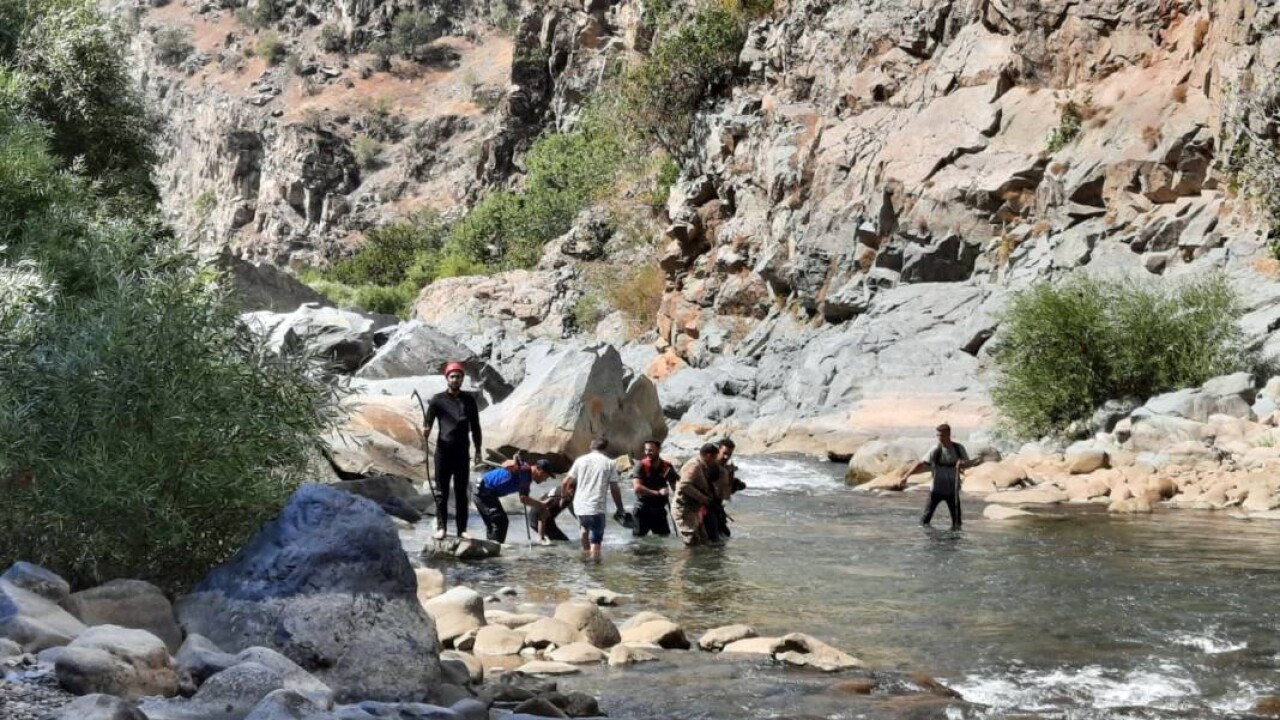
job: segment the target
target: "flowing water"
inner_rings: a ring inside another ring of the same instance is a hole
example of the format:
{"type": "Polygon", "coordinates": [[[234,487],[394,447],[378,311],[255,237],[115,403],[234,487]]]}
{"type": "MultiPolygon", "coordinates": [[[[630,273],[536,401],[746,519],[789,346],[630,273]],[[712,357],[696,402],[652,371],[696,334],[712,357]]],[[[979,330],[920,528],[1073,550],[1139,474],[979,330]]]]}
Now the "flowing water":
{"type": "MultiPolygon", "coordinates": [[[[1070,719],[1232,717],[1249,712],[1261,695],[1280,694],[1280,609],[1280,525],[1185,510],[1113,518],[1095,506],[1061,508],[1062,518],[998,523],[981,518],[982,502],[967,499],[965,530],[951,533],[943,506],[932,530],[917,525],[924,497],[919,491],[882,496],[854,492],[839,481],[842,467],[800,460],[742,459],[740,473],[750,488],[731,503],[734,537],[723,547],[684,550],[675,539],[633,539],[618,524],[610,524],[601,565],[585,565],[570,546],[526,549],[519,519],[513,518],[509,541],[519,545],[500,560],[447,567],[448,581],[488,592],[506,584],[520,589],[520,601],[546,606],[598,586],[636,596],[633,604],[613,611],[618,621],[641,609],[657,610],[680,622],[691,634],[737,621],[753,625],[763,636],[805,631],[857,656],[879,671],[923,670],[958,691],[970,705],[902,704],[902,698],[858,699],[831,689],[840,678],[752,663],[728,662],[703,653],[667,653],[664,662],[618,670],[596,670],[561,682],[562,687],[597,693],[612,716],[645,718],[844,717],[996,718],[1017,714],[1070,719]]],[[[565,513],[559,524],[571,535],[573,518],[565,513]]],[[[405,542],[421,544],[422,529],[405,542]]]]}

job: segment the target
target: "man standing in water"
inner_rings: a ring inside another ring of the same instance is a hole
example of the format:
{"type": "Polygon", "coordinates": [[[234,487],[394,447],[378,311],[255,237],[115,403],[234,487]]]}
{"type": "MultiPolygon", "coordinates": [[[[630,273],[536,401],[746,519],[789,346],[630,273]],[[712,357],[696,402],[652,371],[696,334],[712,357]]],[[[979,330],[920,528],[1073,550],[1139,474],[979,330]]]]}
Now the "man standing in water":
{"type": "Polygon", "coordinates": [[[435,453],[436,539],[443,539],[446,534],[450,485],[454,491],[458,537],[467,537],[466,530],[468,519],[468,489],[470,466],[468,435],[474,444],[477,458],[481,456],[482,439],[478,408],[473,396],[461,390],[464,377],[463,363],[450,360],[443,369],[448,389],[433,396],[427,404],[424,420],[424,443],[435,421],[440,420],[435,453]]]}
{"type": "Polygon", "coordinates": [[[961,528],[962,521],[959,495],[961,482],[960,471],[970,466],[971,462],[963,445],[952,441],[950,425],[944,423],[936,427],[938,444],[924,455],[921,460],[908,467],[902,478],[904,484],[909,476],[927,468],[932,469],[932,486],[927,507],[920,523],[928,527],[938,503],[946,502],[952,521],[951,529],[956,530],[961,528]]]}
{"type": "Polygon", "coordinates": [[[633,487],[637,500],[633,533],[634,537],[643,537],[651,532],[658,536],[667,537],[671,532],[667,518],[672,489],[675,487],[678,477],[673,467],[660,457],[660,444],[655,440],[649,440],[644,443],[644,457],[635,466],[633,472],[633,487]]]}
{"type": "Polygon", "coordinates": [[[681,468],[679,481],[676,486],[674,506],[677,529],[684,544],[690,546],[719,539],[708,535],[715,530],[704,525],[710,509],[719,467],[718,460],[719,450],[716,445],[708,443],[701,446],[698,456],[691,459],[681,468]]]}
{"type": "Polygon", "coordinates": [[[597,562],[601,561],[601,549],[606,522],[607,496],[612,495],[617,517],[624,515],[616,463],[603,453],[609,444],[605,438],[595,438],[590,445],[591,452],[576,459],[566,477],[566,487],[571,490],[573,497],[573,509],[579,520],[582,547],[587,559],[597,562]]]}

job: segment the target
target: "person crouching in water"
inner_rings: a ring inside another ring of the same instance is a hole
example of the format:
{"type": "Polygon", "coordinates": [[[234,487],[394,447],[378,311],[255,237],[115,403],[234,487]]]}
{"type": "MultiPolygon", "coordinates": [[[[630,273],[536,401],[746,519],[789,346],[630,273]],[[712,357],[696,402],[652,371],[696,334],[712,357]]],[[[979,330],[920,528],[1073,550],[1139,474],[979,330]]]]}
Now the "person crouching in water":
{"type": "Polygon", "coordinates": [[[498,543],[505,543],[509,522],[506,512],[501,505],[500,498],[518,492],[520,502],[536,510],[546,510],[545,504],[529,495],[533,481],[540,483],[554,476],[549,460],[542,459],[531,465],[518,461],[507,467],[499,467],[486,472],[481,478],[473,497],[478,512],[485,523],[487,538],[498,543]]]}
{"type": "Polygon", "coordinates": [[[664,537],[669,536],[671,531],[667,518],[672,492],[677,483],[678,476],[672,465],[660,457],[660,444],[655,440],[647,440],[644,445],[644,455],[640,462],[636,463],[633,470],[632,485],[637,499],[633,532],[634,537],[643,537],[650,533],[664,537]]]}
{"type": "Polygon", "coordinates": [[[601,558],[601,549],[606,522],[607,496],[612,495],[617,517],[624,514],[618,480],[617,464],[604,453],[609,441],[603,438],[596,438],[590,444],[591,452],[576,459],[566,477],[566,488],[573,496],[573,510],[581,526],[581,540],[586,559],[598,562],[601,558]]]}
{"type": "Polygon", "coordinates": [[[964,446],[951,440],[951,427],[944,423],[936,427],[938,444],[928,452],[919,462],[912,464],[902,476],[903,484],[909,476],[927,468],[932,470],[932,486],[929,500],[921,520],[922,525],[928,526],[939,503],[946,502],[950,514],[952,531],[961,529],[962,520],[959,496],[961,482],[960,471],[972,464],[964,446]]]}
{"type": "Polygon", "coordinates": [[[712,536],[714,528],[705,527],[712,501],[715,481],[718,476],[718,447],[709,443],[701,447],[698,455],[685,463],[680,472],[680,478],[676,485],[674,506],[677,529],[684,544],[690,546],[718,540],[718,536],[712,536]]]}

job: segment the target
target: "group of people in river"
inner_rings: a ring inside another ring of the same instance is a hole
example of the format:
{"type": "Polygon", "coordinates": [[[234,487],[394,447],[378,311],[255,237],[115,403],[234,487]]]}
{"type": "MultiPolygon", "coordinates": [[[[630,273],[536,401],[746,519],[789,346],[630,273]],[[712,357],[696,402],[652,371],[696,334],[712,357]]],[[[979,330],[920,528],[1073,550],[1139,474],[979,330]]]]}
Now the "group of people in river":
{"type": "MultiPolygon", "coordinates": [[[[580,541],[586,559],[600,560],[609,498],[615,509],[613,517],[630,529],[635,537],[670,536],[673,526],[684,545],[721,544],[729,537],[731,519],[724,506],[744,485],[737,477],[733,457],[736,444],[729,438],[706,444],[678,470],[663,458],[658,440],[645,441],[642,458],[631,466],[631,486],[636,498],[633,514],[624,509],[617,461],[607,456],[608,440],[602,437],[591,440],[590,451],[576,459],[561,482],[539,498],[532,495],[532,486],[556,478],[553,464],[545,458],[526,463],[519,453],[481,475],[472,499],[485,525],[488,540],[505,543],[510,523],[500,498],[514,494],[525,507],[527,523],[537,530],[540,544],[568,540],[555,521],[567,509],[578,519],[580,541]]],[[[471,459],[470,448],[473,444],[477,461],[482,455],[482,437],[477,402],[462,387],[466,372],[461,362],[448,362],[444,369],[447,389],[435,395],[423,406],[423,443],[438,422],[433,493],[436,505],[436,540],[447,535],[449,495],[453,490],[457,536],[467,538],[468,494],[471,459]]],[[[959,496],[962,471],[972,463],[964,447],[952,441],[948,424],[936,427],[938,443],[917,462],[904,467],[901,480],[928,468],[933,474],[932,490],[921,524],[928,526],[939,503],[947,505],[954,530],[960,529],[962,520],[959,496]]]]}
{"type": "MultiPolygon", "coordinates": [[[[744,485],[737,477],[733,458],[735,443],[728,438],[701,446],[698,453],[678,470],[662,457],[658,440],[645,441],[642,458],[631,466],[631,486],[636,498],[633,514],[624,510],[618,462],[606,455],[608,440],[602,437],[591,440],[590,451],[576,459],[560,483],[539,498],[532,495],[533,486],[556,478],[555,468],[547,458],[526,462],[519,454],[482,474],[471,498],[485,525],[488,540],[505,543],[510,521],[500,499],[515,494],[524,506],[541,544],[569,540],[555,522],[565,509],[577,517],[582,550],[588,559],[600,560],[609,499],[613,499],[614,517],[637,537],[672,535],[672,525],[685,545],[719,544],[730,536],[730,517],[724,506],[744,485]]],[[[472,445],[477,459],[481,457],[483,438],[476,399],[462,389],[466,371],[461,362],[447,362],[444,371],[447,389],[431,397],[423,408],[423,441],[438,424],[434,458],[435,473],[432,489],[436,505],[436,540],[447,536],[450,492],[454,500],[457,536],[468,537],[468,492],[472,445]]]]}

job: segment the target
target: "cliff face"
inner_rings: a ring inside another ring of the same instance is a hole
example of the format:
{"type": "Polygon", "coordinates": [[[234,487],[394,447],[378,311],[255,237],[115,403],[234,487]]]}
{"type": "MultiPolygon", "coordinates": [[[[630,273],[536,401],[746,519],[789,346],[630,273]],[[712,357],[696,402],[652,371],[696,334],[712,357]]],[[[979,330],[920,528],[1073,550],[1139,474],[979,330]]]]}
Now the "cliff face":
{"type": "MultiPolygon", "coordinates": [[[[1241,90],[1260,86],[1278,70],[1277,10],[1242,0],[1211,2],[1160,0],[1013,3],[990,0],[807,1],[778,2],[770,16],[753,24],[731,88],[702,106],[688,163],[667,202],[660,258],[667,284],[651,343],[632,344],[623,354],[659,379],[678,434],[735,433],[751,450],[844,450],[869,435],[918,432],[944,418],[964,429],[983,427],[991,417],[983,386],[986,352],[1008,291],[1072,271],[1175,277],[1222,268],[1255,308],[1245,324],[1264,341],[1280,311],[1266,239],[1222,168],[1240,111],[1241,90]]],[[[414,207],[459,208],[489,186],[518,180],[521,152],[543,127],[568,127],[611,61],[641,53],[664,31],[641,23],[645,8],[638,0],[541,3],[524,9],[511,36],[493,31],[494,6],[478,2],[441,5],[442,44],[457,50],[452,66],[410,77],[368,69],[368,55],[342,61],[314,50],[317,30],[300,20],[289,39],[310,74],[291,75],[230,56],[252,40],[223,10],[166,7],[145,14],[143,23],[165,23],[166,12],[193,24],[198,54],[179,72],[145,64],[139,75],[174,123],[169,157],[161,176],[168,209],[181,226],[278,264],[312,261],[359,241],[360,231],[414,207]],[[353,138],[382,131],[360,104],[389,95],[401,133],[389,133],[381,164],[361,168],[352,153],[353,138]]],[[[528,338],[572,336],[574,302],[583,295],[580,261],[612,250],[597,216],[587,212],[572,233],[553,243],[538,270],[474,281],[452,280],[424,289],[415,314],[454,333],[515,378],[528,338]]],[[[387,29],[392,7],[302,5],[288,16],[339,24],[352,39],[387,29]]],[[[605,339],[626,340],[615,317],[596,332],[605,339]]]]}

